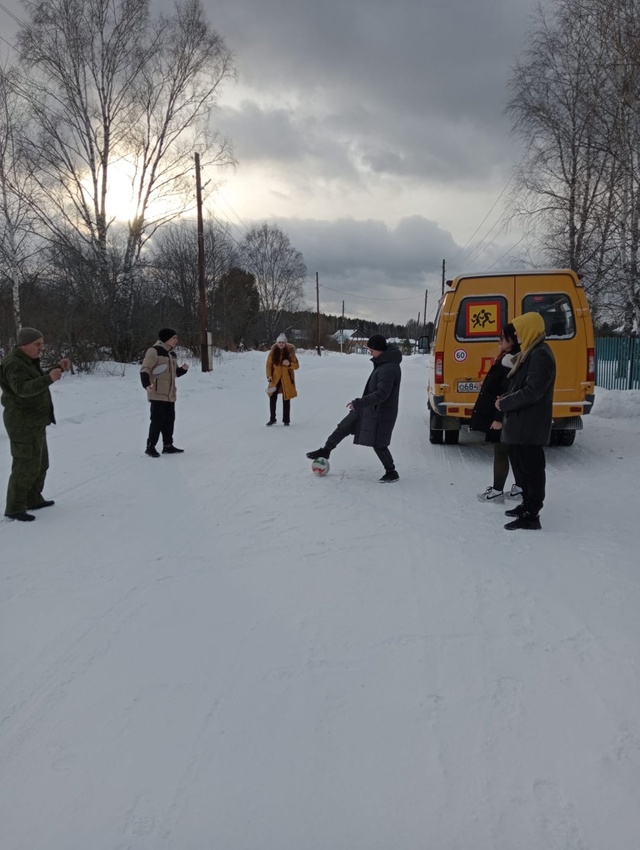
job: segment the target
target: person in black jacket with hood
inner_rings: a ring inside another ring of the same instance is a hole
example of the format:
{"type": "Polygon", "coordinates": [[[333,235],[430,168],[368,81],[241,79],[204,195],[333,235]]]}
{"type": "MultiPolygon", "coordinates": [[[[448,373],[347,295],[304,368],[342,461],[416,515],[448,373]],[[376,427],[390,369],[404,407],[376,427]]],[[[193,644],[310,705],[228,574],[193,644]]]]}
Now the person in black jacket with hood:
{"type": "Polygon", "coordinates": [[[516,519],[504,526],[508,530],[526,529],[536,530],[541,528],[539,513],[544,503],[546,482],[544,446],[548,445],[552,427],[554,387],[556,372],[554,353],[545,341],[545,325],[542,316],[535,312],[529,312],[514,318],[513,322],[522,351],[514,358],[514,364],[508,375],[510,382],[507,393],[495,400],[497,409],[504,412],[503,429],[503,439],[509,446],[509,458],[517,480],[523,489],[523,503],[505,514],[516,519]]]}
{"type": "Polygon", "coordinates": [[[337,445],[348,436],[353,435],[355,444],[373,447],[376,454],[384,465],[385,474],[379,479],[380,483],[392,483],[399,479],[389,447],[398,411],[399,392],[401,380],[401,369],[402,353],[394,346],[389,346],[385,337],[380,334],[375,334],[366,342],[372,356],[373,370],[366,384],[362,397],[353,400],[347,404],[349,412],[329,437],[323,447],[315,451],[308,452],[306,456],[311,459],[328,458],[337,445]]]}
{"type": "MultiPolygon", "coordinates": [[[[500,503],[504,502],[504,486],[509,473],[509,446],[501,440],[503,413],[496,409],[495,404],[497,397],[506,393],[509,383],[508,374],[513,365],[513,358],[520,350],[513,324],[509,323],[503,329],[499,340],[500,352],[485,377],[470,420],[470,430],[484,432],[486,436],[485,441],[493,444],[494,452],[493,475],[493,484],[487,487],[485,491],[477,496],[480,501],[500,503]]],[[[511,488],[509,495],[513,498],[521,495],[522,491],[517,482],[511,488]]]]}

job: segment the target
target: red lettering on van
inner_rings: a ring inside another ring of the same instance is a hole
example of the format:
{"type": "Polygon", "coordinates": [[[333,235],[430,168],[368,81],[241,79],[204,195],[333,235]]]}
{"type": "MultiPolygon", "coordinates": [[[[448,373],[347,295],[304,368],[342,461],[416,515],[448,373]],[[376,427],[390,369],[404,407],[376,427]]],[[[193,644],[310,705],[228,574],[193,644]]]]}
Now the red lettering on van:
{"type": "Polygon", "coordinates": [[[495,361],[495,358],[491,357],[483,357],[481,363],[481,367],[478,373],[478,378],[484,378],[495,361]]]}

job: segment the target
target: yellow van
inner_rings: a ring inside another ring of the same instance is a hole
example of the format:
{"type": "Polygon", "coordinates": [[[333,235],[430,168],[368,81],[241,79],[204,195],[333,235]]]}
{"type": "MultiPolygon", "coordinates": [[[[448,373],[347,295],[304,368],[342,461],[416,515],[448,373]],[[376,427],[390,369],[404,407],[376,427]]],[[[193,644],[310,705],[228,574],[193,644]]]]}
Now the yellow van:
{"type": "Polygon", "coordinates": [[[593,326],[584,288],[576,273],[570,270],[539,270],[506,273],[462,275],[447,283],[447,288],[440,301],[430,349],[433,359],[428,386],[430,442],[457,444],[461,427],[468,422],[482,383],[498,352],[497,343],[503,326],[525,312],[539,312],[545,320],[546,340],[555,354],[557,371],[554,391],[552,445],[572,445],[576,431],[582,429],[582,416],[591,412],[594,400],[595,378],[595,352],[593,326]]]}

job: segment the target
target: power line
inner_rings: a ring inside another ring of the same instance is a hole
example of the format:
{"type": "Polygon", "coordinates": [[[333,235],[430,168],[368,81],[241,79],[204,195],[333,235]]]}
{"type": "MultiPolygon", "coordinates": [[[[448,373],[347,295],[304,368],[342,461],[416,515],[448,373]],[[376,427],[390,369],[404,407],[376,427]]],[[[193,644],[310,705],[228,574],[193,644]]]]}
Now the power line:
{"type": "Polygon", "coordinates": [[[9,9],[0,1],[0,8],[4,11],[17,23],[21,26],[23,26],[23,22],[9,9]]]}
{"type": "Polygon", "coordinates": [[[513,245],[502,255],[490,266],[483,271],[489,271],[492,269],[503,259],[526,238],[530,235],[531,231],[528,231],[513,245]]]}
{"type": "MultiPolygon", "coordinates": [[[[454,256],[450,262],[454,262],[460,255],[464,253],[467,247],[479,231],[505,193],[514,178],[513,173],[487,213],[471,236],[464,245],[454,256]]],[[[491,232],[492,227],[489,232],[491,232]]]]}

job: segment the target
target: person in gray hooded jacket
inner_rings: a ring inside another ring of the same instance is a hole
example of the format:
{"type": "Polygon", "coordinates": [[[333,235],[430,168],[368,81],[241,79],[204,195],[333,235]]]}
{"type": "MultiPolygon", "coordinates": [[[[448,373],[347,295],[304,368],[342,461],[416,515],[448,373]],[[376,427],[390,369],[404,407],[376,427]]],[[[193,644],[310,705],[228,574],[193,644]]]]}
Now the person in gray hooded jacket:
{"type": "Polygon", "coordinates": [[[348,436],[353,435],[355,444],[373,447],[376,454],[385,468],[385,474],[379,479],[380,483],[396,482],[399,478],[389,447],[398,412],[402,354],[395,346],[390,346],[382,334],[374,334],[367,343],[372,358],[373,370],[365,386],[362,397],[354,399],[346,405],[349,412],[329,437],[322,448],[306,453],[309,459],[328,458],[337,445],[348,436]]]}

